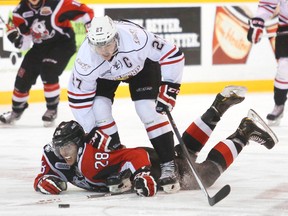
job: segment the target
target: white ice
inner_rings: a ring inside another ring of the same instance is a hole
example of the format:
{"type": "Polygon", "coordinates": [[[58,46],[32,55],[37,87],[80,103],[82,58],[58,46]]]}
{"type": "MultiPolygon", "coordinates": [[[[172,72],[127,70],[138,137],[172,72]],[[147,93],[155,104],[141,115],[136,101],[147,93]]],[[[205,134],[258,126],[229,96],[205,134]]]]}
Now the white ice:
{"type": "MultiPolygon", "coordinates": [[[[33,188],[33,180],[40,171],[40,161],[43,145],[49,142],[55,127],[45,129],[42,125],[41,117],[45,110],[45,104],[31,104],[22,117],[14,126],[8,126],[0,125],[0,216],[6,216],[15,215],[19,216],[70,215],[103,215],[124,216],[135,215],[164,216],[172,215],[187,216],[281,216],[288,215],[288,174],[287,170],[288,140],[288,123],[286,115],[282,120],[281,125],[273,128],[280,141],[273,149],[269,150],[259,144],[252,142],[243,150],[233,164],[217,181],[211,188],[207,189],[211,197],[224,185],[229,184],[232,189],[231,193],[223,200],[212,207],[208,204],[207,199],[202,191],[181,191],[175,194],[165,194],[161,192],[154,197],[148,198],[139,197],[134,194],[88,199],[87,195],[94,194],[69,185],[67,191],[60,195],[45,195],[35,192],[33,188]],[[70,208],[57,208],[60,203],[70,204],[70,208]]],[[[242,118],[247,114],[248,109],[252,108],[265,119],[266,115],[273,107],[273,93],[248,93],[245,100],[240,104],[233,107],[227,111],[218,125],[211,138],[199,156],[199,161],[203,160],[212,146],[235,131],[242,118]]],[[[118,124],[122,142],[129,147],[142,146],[151,146],[142,124],[134,110],[134,106],[130,99],[116,99],[113,108],[114,116],[118,124]]],[[[175,108],[172,113],[178,128],[182,133],[191,122],[208,108],[214,99],[215,95],[207,95],[179,96],[175,108]]],[[[73,118],[69,108],[67,102],[62,102],[59,108],[59,116],[56,123],[73,118]]],[[[9,105],[0,107],[1,113],[10,109],[9,105]]]]}

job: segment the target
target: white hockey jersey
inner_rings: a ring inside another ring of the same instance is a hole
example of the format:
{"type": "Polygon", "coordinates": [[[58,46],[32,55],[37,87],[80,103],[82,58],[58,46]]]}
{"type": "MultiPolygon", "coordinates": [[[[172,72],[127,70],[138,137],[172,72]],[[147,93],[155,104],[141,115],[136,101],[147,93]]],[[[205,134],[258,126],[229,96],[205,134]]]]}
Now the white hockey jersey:
{"type": "Polygon", "coordinates": [[[159,63],[161,67],[162,80],[168,82],[177,83],[181,83],[184,64],[184,55],[174,44],[167,41],[152,33],[148,32],[144,29],[132,23],[122,21],[120,22],[116,22],[117,31],[119,35],[118,52],[111,61],[107,61],[90,48],[87,37],[84,41],[77,54],[72,74],[69,82],[68,89],[69,104],[76,119],[79,123],[83,122],[83,118],[89,118],[89,115],[92,115],[91,110],[93,105],[93,101],[97,90],[97,78],[101,78],[111,80],[125,80],[138,74],[143,68],[146,58],[159,63]]]}
{"type": "Polygon", "coordinates": [[[272,18],[275,14],[276,13],[278,14],[279,24],[279,26],[284,26],[288,25],[288,1],[286,0],[260,0],[259,3],[257,11],[255,15],[255,17],[259,17],[266,21],[272,18]],[[276,9],[279,4],[279,12],[277,13],[276,9]]]}

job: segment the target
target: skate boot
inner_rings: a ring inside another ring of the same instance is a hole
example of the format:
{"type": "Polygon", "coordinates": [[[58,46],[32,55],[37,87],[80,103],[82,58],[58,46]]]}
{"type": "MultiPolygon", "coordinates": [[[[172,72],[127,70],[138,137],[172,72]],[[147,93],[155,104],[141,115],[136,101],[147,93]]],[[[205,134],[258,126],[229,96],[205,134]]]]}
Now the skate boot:
{"type": "Polygon", "coordinates": [[[275,105],[273,111],[267,115],[268,125],[271,126],[278,126],[280,123],[281,119],[284,115],[284,105],[275,105]]]}
{"type": "Polygon", "coordinates": [[[44,127],[50,127],[54,125],[54,121],[57,117],[57,109],[53,110],[50,110],[48,108],[42,117],[43,123],[44,123],[44,127]]]}
{"type": "Polygon", "coordinates": [[[0,115],[0,121],[5,124],[12,124],[16,121],[20,119],[23,113],[24,112],[20,112],[18,113],[14,111],[8,111],[10,112],[6,112],[0,115]]]}
{"type": "Polygon", "coordinates": [[[179,191],[180,189],[180,184],[176,175],[176,170],[175,163],[174,161],[170,161],[165,163],[160,164],[161,168],[161,175],[158,181],[159,185],[163,188],[164,192],[169,193],[174,193],[179,191]]]}
{"type": "Polygon", "coordinates": [[[235,133],[231,135],[228,139],[238,139],[245,145],[249,143],[249,141],[253,141],[265,146],[268,149],[272,149],[274,146],[278,141],[278,139],[276,135],[262,119],[254,110],[250,109],[248,113],[247,117],[243,118],[240,124],[235,133]]]}
{"type": "Polygon", "coordinates": [[[216,110],[220,117],[228,110],[228,108],[243,101],[245,98],[245,94],[247,90],[247,88],[242,86],[226,86],[221,93],[218,93],[211,107],[216,110]]]}

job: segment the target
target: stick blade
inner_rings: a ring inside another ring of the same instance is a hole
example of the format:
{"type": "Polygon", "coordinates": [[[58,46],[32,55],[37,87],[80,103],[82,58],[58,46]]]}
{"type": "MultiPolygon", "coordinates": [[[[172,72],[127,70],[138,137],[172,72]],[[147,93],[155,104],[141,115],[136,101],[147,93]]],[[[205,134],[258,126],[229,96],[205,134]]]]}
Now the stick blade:
{"type": "Polygon", "coordinates": [[[228,196],[231,190],[231,189],[230,185],[226,185],[218,191],[213,197],[208,197],[208,201],[210,205],[210,206],[214,206],[217,203],[223,199],[227,196],[228,196]]]}

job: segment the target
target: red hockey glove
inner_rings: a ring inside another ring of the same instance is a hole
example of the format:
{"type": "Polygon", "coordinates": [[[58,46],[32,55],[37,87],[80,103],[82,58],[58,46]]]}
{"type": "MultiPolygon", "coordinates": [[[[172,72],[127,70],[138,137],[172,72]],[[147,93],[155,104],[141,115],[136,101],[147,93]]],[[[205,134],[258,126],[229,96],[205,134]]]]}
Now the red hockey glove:
{"type": "Polygon", "coordinates": [[[41,193],[46,194],[58,194],[61,192],[66,190],[67,188],[67,183],[56,177],[52,176],[44,176],[38,183],[37,188],[41,193]]]}
{"type": "Polygon", "coordinates": [[[11,28],[13,29],[9,29],[7,32],[7,37],[11,43],[13,43],[16,48],[20,49],[22,47],[23,41],[23,37],[16,28],[11,28]]]}
{"type": "Polygon", "coordinates": [[[250,42],[255,44],[259,42],[261,39],[262,34],[263,32],[264,24],[264,20],[262,18],[256,17],[249,20],[249,26],[250,26],[248,31],[247,38],[250,42]]]}
{"type": "Polygon", "coordinates": [[[153,177],[153,176],[150,175],[150,172],[140,172],[142,173],[138,173],[134,178],[134,189],[136,190],[136,194],[139,196],[143,196],[147,197],[154,196],[157,192],[157,184],[153,177]]]}
{"type": "Polygon", "coordinates": [[[159,93],[156,104],[156,111],[159,113],[165,113],[165,107],[168,107],[169,111],[172,111],[173,107],[174,108],[176,101],[176,96],[178,95],[180,87],[180,84],[167,82],[162,82],[161,87],[160,85],[159,93]]]}

